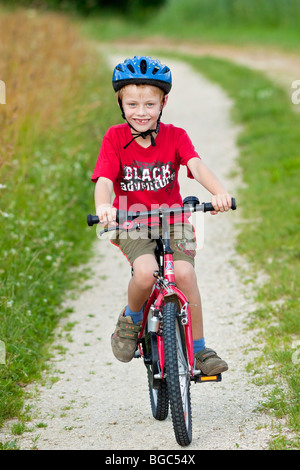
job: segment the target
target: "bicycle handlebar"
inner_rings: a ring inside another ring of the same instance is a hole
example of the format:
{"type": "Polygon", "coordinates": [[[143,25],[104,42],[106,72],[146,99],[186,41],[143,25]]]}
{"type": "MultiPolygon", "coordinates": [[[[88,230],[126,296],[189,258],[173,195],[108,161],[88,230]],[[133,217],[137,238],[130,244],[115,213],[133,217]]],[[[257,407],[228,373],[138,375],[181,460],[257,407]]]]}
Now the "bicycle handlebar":
{"type": "MultiPolygon", "coordinates": [[[[141,212],[128,212],[121,210],[117,210],[116,222],[119,223],[120,221],[124,222],[128,220],[132,220],[139,217],[160,216],[162,213],[167,214],[181,214],[187,212],[195,212],[197,211],[210,212],[215,210],[211,203],[203,203],[194,205],[186,204],[182,207],[170,208],[159,208],[151,211],[141,212]]],[[[99,223],[99,219],[98,216],[89,214],[87,217],[87,225],[92,226],[99,223]]],[[[231,203],[232,201],[231,208],[232,210],[236,210],[237,207],[235,198],[232,198],[231,203]]]]}

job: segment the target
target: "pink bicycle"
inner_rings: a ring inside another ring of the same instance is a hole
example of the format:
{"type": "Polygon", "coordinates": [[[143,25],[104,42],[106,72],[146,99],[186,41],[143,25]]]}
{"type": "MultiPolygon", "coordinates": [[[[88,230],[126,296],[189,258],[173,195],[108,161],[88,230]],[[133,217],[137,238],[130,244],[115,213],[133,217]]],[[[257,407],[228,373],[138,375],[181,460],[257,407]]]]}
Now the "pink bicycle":
{"type": "MultiPolygon", "coordinates": [[[[156,279],[152,292],[144,307],[143,321],[135,357],[142,357],[146,366],[152,413],[154,418],[158,420],[163,420],[167,419],[170,404],[172,422],[176,440],[179,445],[186,446],[192,442],[192,417],[190,391],[191,380],[197,383],[217,382],[221,381],[221,374],[213,376],[206,376],[199,370],[195,370],[194,363],[191,318],[188,298],[176,287],[174,271],[173,252],[170,246],[170,240],[168,216],[199,211],[207,212],[215,210],[210,203],[199,203],[198,198],[191,196],[184,199],[183,207],[173,208],[160,208],[153,211],[143,212],[126,212],[118,211],[117,218],[119,226],[112,228],[105,228],[100,235],[111,230],[139,230],[142,225],[133,221],[138,218],[160,217],[161,235],[155,234],[156,246],[155,254],[159,268],[153,274],[156,279]]],[[[99,222],[98,217],[90,215],[86,219],[90,226],[99,222]]],[[[153,227],[148,227],[149,234],[153,239],[153,227]]],[[[236,209],[236,201],[232,198],[232,210],[236,209]]]]}

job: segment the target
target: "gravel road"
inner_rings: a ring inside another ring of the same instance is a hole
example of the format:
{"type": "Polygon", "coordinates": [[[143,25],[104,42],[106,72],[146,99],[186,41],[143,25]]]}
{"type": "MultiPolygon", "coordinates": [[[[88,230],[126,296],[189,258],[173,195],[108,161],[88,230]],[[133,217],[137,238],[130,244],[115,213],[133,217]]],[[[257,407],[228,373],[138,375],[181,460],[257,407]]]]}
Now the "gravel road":
{"type": "MultiPolygon", "coordinates": [[[[59,327],[50,371],[43,385],[35,384],[29,388],[32,394],[28,401],[32,408],[32,422],[27,425],[31,430],[17,439],[21,449],[58,450],[124,449],[163,450],[181,450],[175,441],[170,417],[162,423],[152,418],[148,393],[145,367],[140,359],[127,364],[119,363],[112,354],[110,347],[110,336],[121,308],[126,304],[127,288],[130,272],[128,261],[107,241],[97,240],[94,227],[90,236],[95,238],[94,256],[90,263],[91,275],[84,289],[74,298],[72,294],[65,304],[75,310],[59,327]],[[69,322],[76,323],[70,333],[65,331],[64,326],[69,322]],[[66,349],[62,355],[58,345],[66,349]],[[57,377],[54,384],[50,377],[57,377]]],[[[247,314],[255,308],[252,292],[243,283],[239,266],[246,267],[235,251],[236,224],[242,215],[237,211],[215,216],[205,214],[204,245],[197,253],[196,268],[203,302],[206,345],[216,349],[229,365],[221,383],[191,385],[193,417],[193,441],[188,450],[202,450],[267,449],[272,430],[272,423],[269,417],[258,409],[266,390],[253,384],[251,374],[244,369],[260,345],[255,342],[255,334],[246,329],[247,314]]],[[[174,84],[167,107],[163,115],[163,122],[170,122],[186,129],[199,153],[225,184],[233,196],[241,180],[229,178],[230,171],[236,170],[237,148],[235,142],[238,131],[230,120],[231,103],[222,90],[191,70],[188,65],[178,62],[168,63],[173,70],[174,84]]],[[[210,195],[195,182],[187,180],[185,168],[181,176],[182,196],[197,195],[202,200],[210,200],[210,195]]],[[[2,432],[1,440],[9,440],[9,424],[2,432]]],[[[113,57],[111,62],[116,63],[117,58],[113,57]]]]}

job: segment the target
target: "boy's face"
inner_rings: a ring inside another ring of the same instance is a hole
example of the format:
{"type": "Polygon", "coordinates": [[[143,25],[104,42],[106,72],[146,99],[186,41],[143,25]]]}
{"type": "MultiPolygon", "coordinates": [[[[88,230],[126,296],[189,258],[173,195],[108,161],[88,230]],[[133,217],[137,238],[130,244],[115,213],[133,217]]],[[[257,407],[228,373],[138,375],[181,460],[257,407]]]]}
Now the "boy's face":
{"type": "Polygon", "coordinates": [[[150,129],[155,129],[159,115],[163,107],[166,105],[168,96],[163,99],[163,93],[158,87],[147,85],[140,86],[134,85],[129,85],[124,88],[122,94],[122,104],[126,119],[138,132],[144,132],[150,129]]]}

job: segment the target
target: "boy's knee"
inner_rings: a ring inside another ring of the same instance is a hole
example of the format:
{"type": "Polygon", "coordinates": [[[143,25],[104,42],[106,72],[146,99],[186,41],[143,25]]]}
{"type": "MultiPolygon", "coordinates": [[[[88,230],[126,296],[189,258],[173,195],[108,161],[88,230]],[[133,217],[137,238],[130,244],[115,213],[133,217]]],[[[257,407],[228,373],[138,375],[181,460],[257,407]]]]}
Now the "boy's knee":
{"type": "Polygon", "coordinates": [[[143,265],[142,265],[137,268],[134,268],[134,279],[137,285],[140,289],[148,289],[152,287],[155,281],[155,279],[153,275],[154,269],[150,268],[149,270],[149,266],[143,265]]]}
{"type": "Polygon", "coordinates": [[[179,263],[175,263],[175,275],[176,283],[179,285],[184,285],[192,283],[196,278],[196,276],[194,268],[189,262],[181,262],[179,263]]]}

